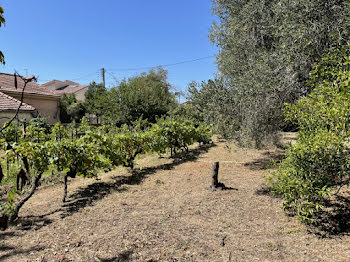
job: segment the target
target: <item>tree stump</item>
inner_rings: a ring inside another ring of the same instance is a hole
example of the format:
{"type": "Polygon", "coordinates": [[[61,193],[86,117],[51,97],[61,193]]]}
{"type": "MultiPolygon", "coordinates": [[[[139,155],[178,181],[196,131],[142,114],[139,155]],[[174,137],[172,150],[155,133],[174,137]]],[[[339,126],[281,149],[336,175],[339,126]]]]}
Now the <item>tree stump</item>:
{"type": "Polygon", "coordinates": [[[224,184],[219,182],[218,180],[219,168],[219,162],[214,162],[212,166],[212,185],[210,187],[213,191],[220,190],[226,189],[224,184]]]}
{"type": "Polygon", "coordinates": [[[212,166],[212,183],[211,187],[213,188],[217,187],[218,183],[218,178],[219,166],[219,162],[214,162],[212,166]]]}

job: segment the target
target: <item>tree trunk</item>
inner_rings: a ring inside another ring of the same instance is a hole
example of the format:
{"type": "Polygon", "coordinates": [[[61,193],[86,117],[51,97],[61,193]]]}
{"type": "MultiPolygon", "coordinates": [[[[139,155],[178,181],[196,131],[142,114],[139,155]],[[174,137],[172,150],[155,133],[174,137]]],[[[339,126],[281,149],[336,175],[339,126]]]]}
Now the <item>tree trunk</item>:
{"type": "Polygon", "coordinates": [[[4,214],[0,216],[0,230],[6,230],[8,226],[9,222],[9,218],[8,215],[4,214]]]}
{"type": "Polygon", "coordinates": [[[214,162],[212,166],[212,185],[210,187],[213,191],[220,190],[224,190],[228,189],[224,184],[218,181],[219,167],[219,162],[214,162]]]}
{"type": "Polygon", "coordinates": [[[61,201],[66,202],[67,193],[67,189],[68,175],[69,177],[68,173],[68,171],[64,177],[64,193],[63,200],[61,201]]]}
{"type": "Polygon", "coordinates": [[[218,179],[219,166],[219,162],[214,162],[212,166],[212,183],[211,188],[213,189],[217,188],[219,184],[218,179]]]}
{"type": "Polygon", "coordinates": [[[18,175],[17,173],[16,182],[16,189],[19,190],[20,184],[19,186],[20,182],[20,176],[23,169],[21,169],[19,173],[18,175]]]}
{"type": "Polygon", "coordinates": [[[27,184],[29,183],[30,178],[28,177],[26,172],[21,168],[18,174],[17,173],[16,186],[17,190],[18,190],[22,191],[23,187],[27,184]]]}
{"type": "Polygon", "coordinates": [[[30,171],[29,170],[29,165],[27,157],[22,157],[22,160],[24,164],[24,166],[26,170],[26,171],[28,175],[30,171]]]}
{"type": "Polygon", "coordinates": [[[75,168],[73,169],[71,168],[66,174],[64,177],[64,193],[63,200],[61,201],[66,202],[67,194],[68,178],[68,177],[75,178],[77,173],[75,168]]]}
{"type": "Polygon", "coordinates": [[[39,182],[42,176],[42,174],[41,172],[38,176],[33,179],[33,185],[31,190],[28,195],[24,198],[16,205],[15,210],[13,214],[10,219],[11,222],[15,221],[18,217],[19,212],[21,207],[33,196],[36,190],[39,185],[39,182]]]}
{"type": "Polygon", "coordinates": [[[0,185],[2,181],[2,180],[4,176],[1,164],[0,165],[0,185]]]}

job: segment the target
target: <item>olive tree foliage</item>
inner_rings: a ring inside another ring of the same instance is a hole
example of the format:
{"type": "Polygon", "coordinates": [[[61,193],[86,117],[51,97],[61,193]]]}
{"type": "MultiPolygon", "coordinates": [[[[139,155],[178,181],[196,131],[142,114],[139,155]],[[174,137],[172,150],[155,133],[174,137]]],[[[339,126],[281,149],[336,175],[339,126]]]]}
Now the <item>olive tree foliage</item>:
{"type": "Polygon", "coordinates": [[[226,98],[232,105],[236,107],[228,117],[235,119],[233,127],[242,142],[253,141],[256,146],[260,145],[267,136],[279,130],[283,122],[282,111],[284,103],[293,103],[303,96],[312,92],[312,87],[305,84],[313,64],[319,60],[328,50],[346,42],[349,38],[350,12],[348,1],[344,0],[293,0],[213,0],[213,14],[217,16],[217,21],[213,23],[210,35],[211,41],[219,47],[219,53],[217,59],[219,75],[227,90],[227,94],[231,98],[226,98]]]}
{"type": "Polygon", "coordinates": [[[172,115],[173,119],[180,122],[189,121],[194,122],[192,123],[198,124],[203,123],[203,113],[202,113],[192,104],[187,101],[187,102],[180,104],[173,110],[172,115]]]}
{"type": "Polygon", "coordinates": [[[211,125],[214,131],[220,134],[229,139],[233,131],[237,129],[237,120],[232,117],[238,113],[234,111],[238,109],[233,103],[232,97],[229,90],[220,79],[205,81],[200,84],[196,82],[190,83],[188,87],[188,103],[192,110],[192,115],[196,116],[198,122],[204,122],[211,125]]]}
{"type": "MultiPolygon", "coordinates": [[[[0,27],[5,24],[5,19],[3,15],[4,11],[3,7],[1,5],[0,7],[0,27]]],[[[0,64],[5,64],[4,56],[2,52],[0,50],[0,64]]]]}

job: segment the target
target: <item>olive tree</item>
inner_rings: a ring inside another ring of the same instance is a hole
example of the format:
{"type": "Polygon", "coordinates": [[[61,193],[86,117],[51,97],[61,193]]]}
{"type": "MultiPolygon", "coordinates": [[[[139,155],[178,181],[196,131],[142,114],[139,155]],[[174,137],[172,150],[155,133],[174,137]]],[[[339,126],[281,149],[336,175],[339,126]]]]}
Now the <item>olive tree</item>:
{"type": "Polygon", "coordinates": [[[219,76],[224,79],[224,83],[231,92],[226,92],[230,97],[229,101],[239,109],[231,111],[234,115],[227,116],[234,119],[233,125],[238,125],[237,133],[242,140],[248,142],[253,140],[255,145],[259,145],[269,135],[279,130],[283,124],[282,110],[285,102],[293,103],[303,96],[309,94],[312,90],[312,86],[305,85],[312,67],[326,52],[342,44],[349,40],[350,10],[348,1],[342,0],[322,0],[318,1],[308,0],[213,0],[213,13],[219,18],[213,24],[210,34],[211,41],[219,47],[219,53],[217,57],[219,76]]]}

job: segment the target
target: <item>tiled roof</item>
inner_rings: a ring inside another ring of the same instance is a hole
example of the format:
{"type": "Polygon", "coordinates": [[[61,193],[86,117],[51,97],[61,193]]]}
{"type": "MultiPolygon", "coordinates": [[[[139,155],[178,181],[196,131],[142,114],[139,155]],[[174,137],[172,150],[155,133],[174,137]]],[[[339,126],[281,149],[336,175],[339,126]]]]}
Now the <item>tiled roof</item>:
{"type": "MultiPolygon", "coordinates": [[[[9,93],[7,92],[17,93],[21,93],[24,85],[24,81],[19,77],[17,77],[17,90],[15,87],[15,80],[14,75],[7,74],[3,73],[0,73],[0,92],[9,93]]],[[[46,88],[40,87],[40,85],[34,82],[31,82],[26,85],[26,87],[24,91],[25,94],[33,94],[43,96],[55,97],[59,97],[59,95],[54,93],[54,92],[46,88]]]]}
{"type": "Polygon", "coordinates": [[[61,95],[66,94],[72,94],[77,92],[83,89],[89,87],[86,85],[81,85],[78,83],[68,80],[62,81],[56,80],[52,80],[52,81],[42,84],[41,87],[43,87],[48,88],[52,90],[57,94],[61,95]]]}
{"type": "Polygon", "coordinates": [[[64,94],[64,93],[68,94],[72,94],[77,92],[83,89],[89,87],[86,85],[81,85],[77,87],[71,87],[69,86],[61,90],[55,90],[55,93],[60,94],[64,94]]]}
{"type": "Polygon", "coordinates": [[[66,81],[52,80],[46,83],[42,84],[41,83],[41,87],[49,88],[50,89],[55,90],[60,89],[60,88],[69,86],[70,83],[66,83],[66,81]]]}
{"type": "MultiPolygon", "coordinates": [[[[20,101],[12,97],[0,92],[0,111],[16,111],[18,108],[20,104],[20,101]]],[[[21,111],[34,111],[35,109],[34,107],[24,103],[22,103],[20,110],[21,111]]]]}

